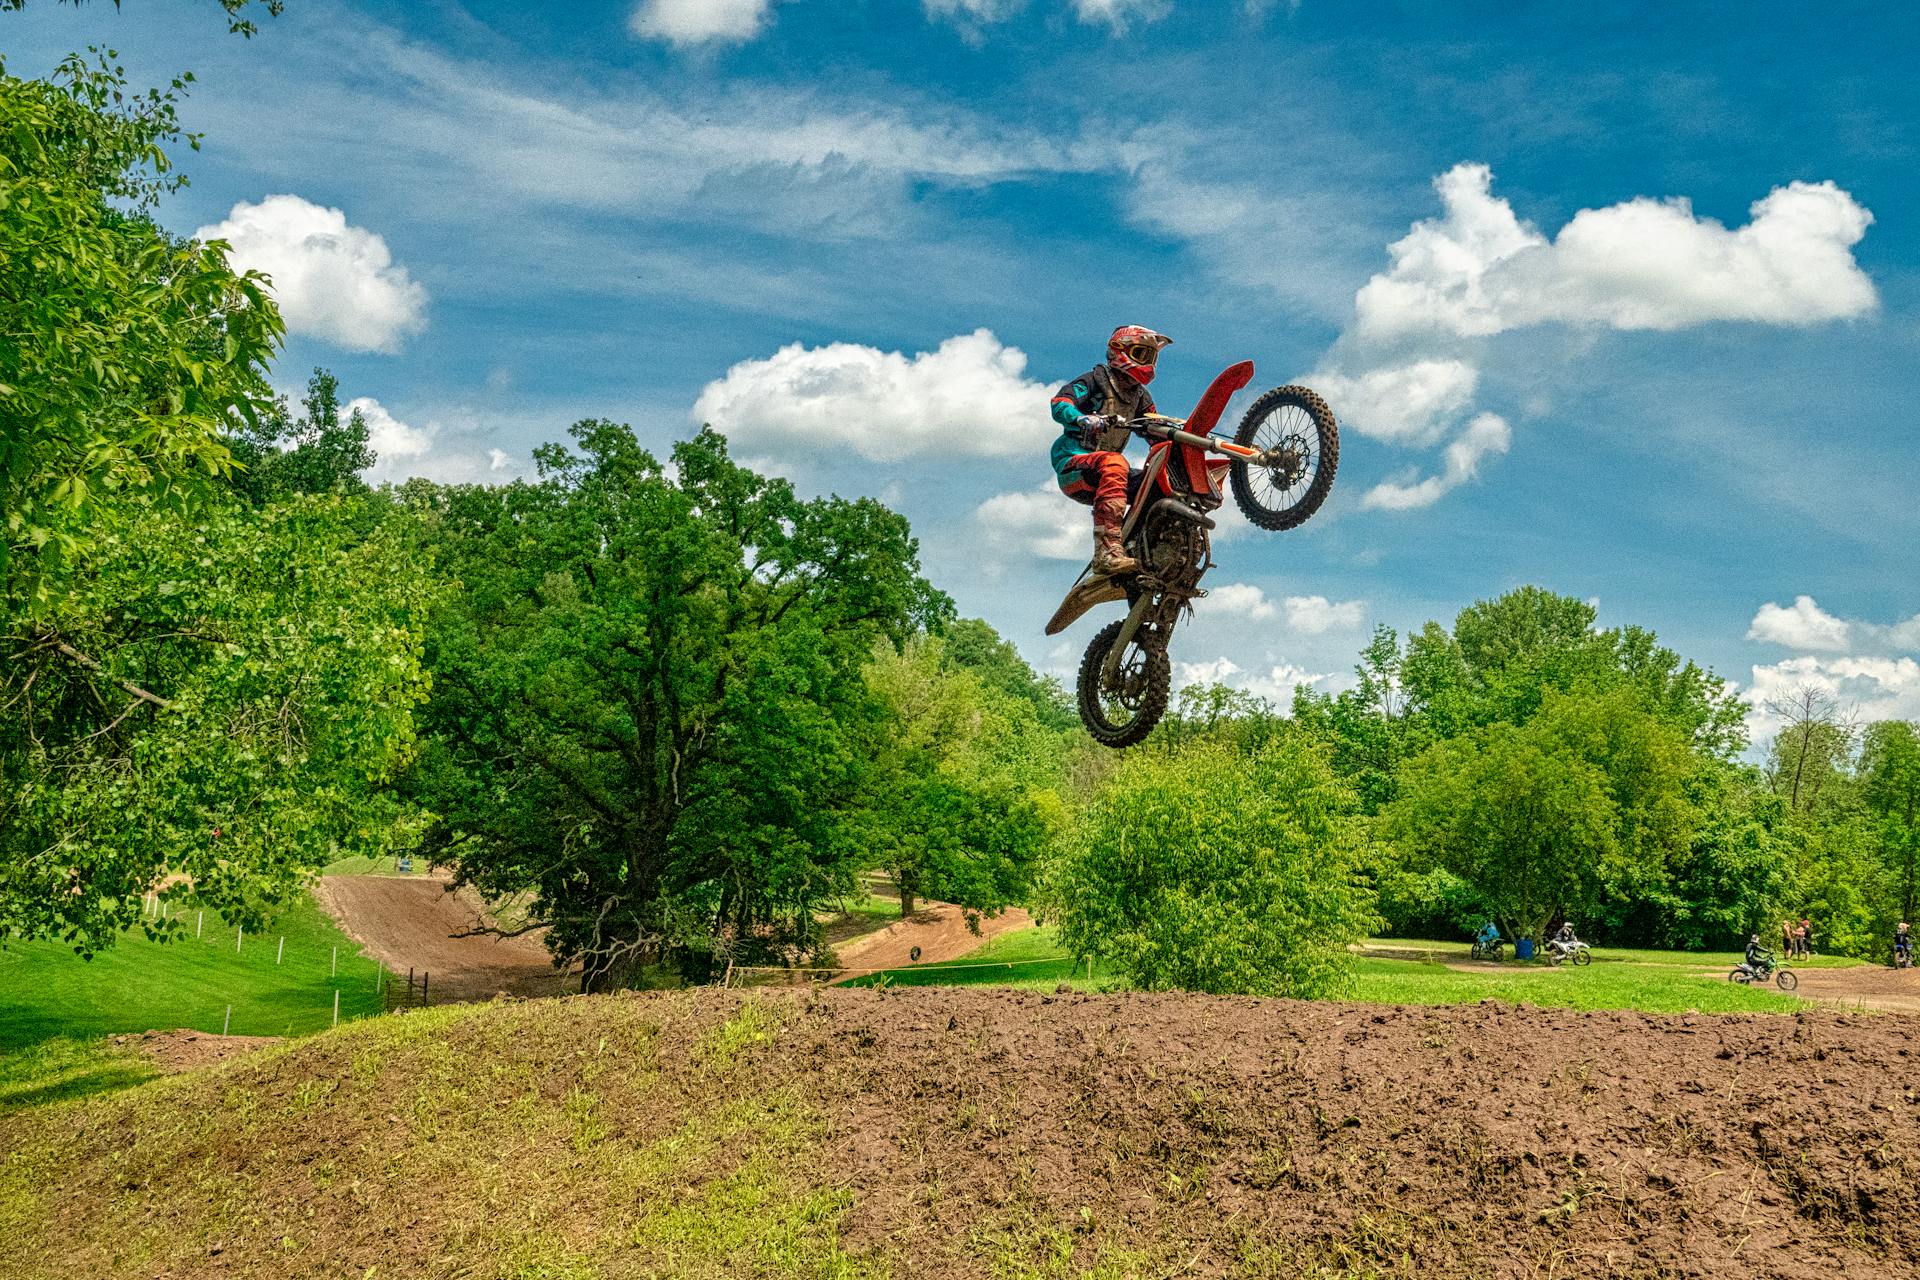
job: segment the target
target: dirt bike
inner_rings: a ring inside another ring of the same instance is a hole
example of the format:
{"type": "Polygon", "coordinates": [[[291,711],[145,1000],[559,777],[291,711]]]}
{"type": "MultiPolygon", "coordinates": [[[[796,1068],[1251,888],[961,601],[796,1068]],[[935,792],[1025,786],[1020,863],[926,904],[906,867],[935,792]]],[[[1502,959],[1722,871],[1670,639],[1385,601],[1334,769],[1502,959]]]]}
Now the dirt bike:
{"type": "Polygon", "coordinates": [[[1797,988],[1798,982],[1797,975],[1787,968],[1778,965],[1772,952],[1762,950],[1754,964],[1741,963],[1729,975],[1729,981],[1744,985],[1766,982],[1771,977],[1782,991],[1791,991],[1797,988]]]}
{"type": "Polygon", "coordinates": [[[1576,939],[1569,942],[1563,942],[1557,939],[1550,939],[1547,944],[1545,957],[1549,966],[1557,966],[1569,960],[1578,967],[1591,964],[1591,948],[1584,942],[1576,939]]]}
{"type": "Polygon", "coordinates": [[[1495,939],[1486,941],[1476,938],[1470,948],[1470,954],[1473,959],[1481,959],[1502,960],[1505,944],[1505,939],[1495,939]]]}
{"type": "Polygon", "coordinates": [[[1893,952],[1893,967],[1897,969],[1903,969],[1911,967],[1913,963],[1913,954],[1911,946],[1902,947],[1896,943],[1893,952]]]}
{"type": "Polygon", "coordinates": [[[1058,635],[1094,605],[1125,599],[1129,612],[1094,635],[1082,659],[1077,684],[1078,711],[1091,736],[1106,747],[1123,748],[1144,740],[1166,711],[1171,685],[1170,641],[1177,621],[1205,591],[1198,585],[1212,562],[1210,533],[1226,487],[1251,524],[1273,532],[1297,527],[1317,511],[1331,488],[1338,462],[1338,427],[1331,411],[1319,395],[1300,385],[1267,390],[1252,403],[1230,442],[1211,435],[1229,400],[1252,380],[1253,363],[1244,360],[1217,376],[1188,419],[1145,414],[1126,425],[1151,441],[1145,465],[1131,488],[1121,536],[1127,553],[1141,564],[1139,572],[1111,578],[1084,568],[1045,630],[1058,635]]]}

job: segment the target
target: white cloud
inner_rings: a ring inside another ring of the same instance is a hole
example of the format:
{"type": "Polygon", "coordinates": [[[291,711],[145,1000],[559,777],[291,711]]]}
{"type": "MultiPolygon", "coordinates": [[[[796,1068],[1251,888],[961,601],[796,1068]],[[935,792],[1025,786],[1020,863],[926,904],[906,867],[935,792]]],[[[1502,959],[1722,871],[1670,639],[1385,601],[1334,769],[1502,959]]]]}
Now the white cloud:
{"type": "Polygon", "coordinates": [[[271,277],[271,289],[290,332],[317,337],[353,351],[397,352],[404,338],[425,329],[426,293],[393,258],[381,235],[349,225],[342,210],[322,207],[294,195],[270,195],[257,204],[238,202],[224,221],[197,229],[195,240],[225,240],[231,244],[230,260],[236,268],[264,271],[271,277]]]}
{"type": "Polygon", "coordinates": [[[1848,623],[1822,610],[1811,596],[1800,595],[1791,607],[1785,607],[1769,602],[1762,604],[1751,622],[1746,638],[1778,644],[1792,649],[1846,651],[1851,645],[1851,629],[1848,623]]]}
{"type": "Polygon", "coordinates": [[[1511,442],[1511,430],[1505,420],[1493,413],[1482,413],[1472,421],[1461,435],[1448,445],[1444,453],[1444,466],[1441,472],[1413,483],[1387,482],[1375,486],[1362,498],[1362,506],[1369,509],[1406,510],[1429,506],[1443,495],[1476,476],[1482,461],[1488,456],[1507,452],[1511,442]]]}
{"type": "Polygon", "coordinates": [[[1314,673],[1291,663],[1273,664],[1264,674],[1246,671],[1229,658],[1223,656],[1212,660],[1192,663],[1179,661],[1174,664],[1174,685],[1176,689],[1195,684],[1222,684],[1266,699],[1283,712],[1291,707],[1294,691],[1297,687],[1340,683],[1340,678],[1332,673],[1314,673]]]}
{"type": "Polygon", "coordinates": [[[743,361],[703,389],[692,411],[693,420],[711,423],[737,445],[813,449],[843,446],[870,460],[888,462],[919,454],[995,457],[1032,456],[1037,422],[1044,422],[1050,387],[1023,377],[1028,357],[984,329],[944,340],[936,350],[911,355],[843,342],[810,349],[794,343],[763,359],[743,361]]]}
{"type": "Polygon", "coordinates": [[[1365,435],[1395,443],[1432,444],[1470,404],[1480,378],[1475,367],[1459,359],[1425,359],[1371,369],[1354,378],[1323,368],[1306,380],[1337,408],[1340,423],[1365,435]]]}
{"type": "Polygon", "coordinates": [[[1132,21],[1151,22],[1164,18],[1171,8],[1170,0],[1071,0],[1073,8],[1081,23],[1105,25],[1116,34],[1124,32],[1132,21]]]}
{"type": "Polygon", "coordinates": [[[752,40],[759,34],[768,17],[772,0],[640,0],[629,17],[629,31],[637,37],[665,41],[679,47],[715,42],[739,43],[752,40]]]}
{"type": "Polygon", "coordinates": [[[977,42],[981,27],[1006,20],[1023,8],[1027,0],[923,0],[924,11],[930,20],[944,20],[952,23],[972,42],[977,42]]]}
{"type": "Polygon", "coordinates": [[[1752,682],[1740,695],[1751,707],[1749,719],[1757,743],[1773,736],[1782,724],[1768,708],[1770,701],[1791,699],[1799,689],[1810,686],[1834,697],[1844,713],[1862,722],[1886,719],[1920,720],[1920,663],[1911,657],[1865,656],[1824,657],[1804,654],[1778,663],[1752,666],[1752,682]]]}
{"type": "Polygon", "coordinates": [[[512,478],[524,469],[515,456],[477,440],[482,430],[472,422],[432,420],[418,427],[398,419],[375,398],[360,397],[348,402],[347,411],[360,413],[369,429],[369,444],[376,456],[375,464],[365,475],[372,484],[421,477],[445,483],[498,483],[512,478]]]}
{"type": "Polygon", "coordinates": [[[1243,583],[1229,583],[1209,589],[1209,593],[1200,607],[1206,612],[1242,616],[1255,620],[1271,619],[1278,616],[1278,609],[1259,587],[1243,583]]]}
{"type": "Polygon", "coordinates": [[[1289,629],[1302,634],[1322,634],[1330,630],[1356,627],[1365,616],[1365,601],[1332,602],[1326,596],[1288,596],[1277,602],[1269,599],[1259,586],[1243,583],[1229,583],[1211,588],[1200,607],[1206,613],[1243,617],[1256,621],[1284,619],[1289,629]]]}
{"type": "Polygon", "coordinates": [[[1459,164],[1435,180],[1445,216],[1416,223],[1407,236],[1389,247],[1393,269],[1373,277],[1355,296],[1359,334],[1374,338],[1426,332],[1475,337],[1548,322],[1666,331],[1720,320],[1803,326],[1866,314],[1878,304],[1874,286],[1852,257],[1852,248],[1864,235],[1874,216],[1834,183],[1791,182],[1751,205],[1749,224],[1733,230],[1694,213],[1689,200],[1640,198],[1576,214],[1551,241],[1490,192],[1491,170],[1483,164],[1459,164]]]}
{"type": "Polygon", "coordinates": [[[981,503],[973,514],[986,546],[1005,555],[1034,555],[1051,559],[1085,561],[1091,556],[1091,519],[1088,509],[1061,494],[1052,480],[1034,490],[999,494],[981,503]]]}
{"type": "Polygon", "coordinates": [[[1305,634],[1320,634],[1337,629],[1349,629],[1360,625],[1365,616],[1365,602],[1358,600],[1333,603],[1323,596],[1287,596],[1283,602],[1288,624],[1292,630],[1305,634]]]}

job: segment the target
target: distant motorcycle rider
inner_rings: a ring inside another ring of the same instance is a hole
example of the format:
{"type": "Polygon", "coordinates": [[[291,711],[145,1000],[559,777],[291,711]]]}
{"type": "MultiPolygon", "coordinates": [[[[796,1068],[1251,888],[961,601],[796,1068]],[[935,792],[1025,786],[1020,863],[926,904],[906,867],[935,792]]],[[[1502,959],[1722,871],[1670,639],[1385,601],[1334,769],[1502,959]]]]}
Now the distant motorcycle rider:
{"type": "Polygon", "coordinates": [[[1908,922],[1900,921],[1897,925],[1894,946],[1897,960],[1903,953],[1911,964],[1912,938],[1908,922]]]}
{"type": "Polygon", "coordinates": [[[1757,971],[1762,959],[1767,953],[1761,945],[1759,933],[1752,933],[1745,950],[1744,967],[1751,971],[1757,971]]]}
{"type": "Polygon", "coordinates": [[[1156,410],[1146,385],[1153,380],[1159,352],[1173,340],[1137,324],[1117,327],[1108,341],[1106,362],[1060,388],[1051,402],[1051,415],[1063,430],[1051,448],[1051,460],[1061,492],[1093,507],[1095,573],[1110,576],[1139,572],[1139,563],[1125,552],[1121,533],[1127,502],[1141,473],[1131,468],[1122,453],[1131,436],[1125,423],[1156,410]]]}

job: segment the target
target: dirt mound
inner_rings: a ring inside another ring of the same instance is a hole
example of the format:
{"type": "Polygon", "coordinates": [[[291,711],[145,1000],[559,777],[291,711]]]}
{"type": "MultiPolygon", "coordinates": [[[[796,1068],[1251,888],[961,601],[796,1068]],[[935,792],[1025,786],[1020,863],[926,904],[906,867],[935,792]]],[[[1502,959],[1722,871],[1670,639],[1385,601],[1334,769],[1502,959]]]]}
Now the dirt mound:
{"type": "Polygon", "coordinates": [[[656,993],[463,1007],[366,1021],[293,1047],[100,1099],[1,1119],[0,1228],[28,1276],[430,1275],[979,1277],[1342,1276],[1914,1276],[1920,1252],[1920,1095],[1911,1084],[1913,1019],[1828,1012],[1742,1017],[1587,1014],[1494,1005],[1417,1008],[1158,995],[1087,996],[928,989],[656,993]]]}
{"type": "Polygon", "coordinates": [[[978,919],[978,933],[967,926],[964,910],[954,904],[934,903],[910,916],[838,947],[837,956],[842,965],[866,971],[954,960],[979,948],[985,941],[1004,933],[1033,926],[1030,914],[1022,908],[1010,908],[993,917],[983,916],[978,919]]]}
{"type": "Polygon", "coordinates": [[[273,1036],[223,1036],[187,1029],[176,1029],[114,1035],[108,1038],[116,1047],[138,1050],[152,1059],[162,1070],[170,1072],[184,1071],[222,1061],[267,1045],[280,1043],[281,1038],[273,1036]]]}
{"type": "Polygon", "coordinates": [[[350,875],[321,877],[313,889],[316,899],[341,928],[397,974],[418,970],[431,974],[430,998],[451,1001],[486,999],[498,993],[526,996],[561,994],[574,988],[569,976],[554,969],[550,954],[536,933],[514,938],[460,935],[489,923],[483,906],[470,891],[451,892],[445,879],[350,875]]]}

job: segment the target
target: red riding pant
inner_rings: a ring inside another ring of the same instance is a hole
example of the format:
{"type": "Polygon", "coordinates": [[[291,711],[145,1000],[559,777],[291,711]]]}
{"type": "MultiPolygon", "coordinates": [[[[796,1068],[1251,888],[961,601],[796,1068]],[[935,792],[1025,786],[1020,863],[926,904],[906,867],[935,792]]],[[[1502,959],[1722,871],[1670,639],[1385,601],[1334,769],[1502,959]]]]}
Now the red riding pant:
{"type": "Polygon", "coordinates": [[[1130,467],[1123,454],[1110,451],[1097,451],[1073,456],[1068,462],[1078,478],[1063,486],[1064,493],[1080,501],[1092,503],[1095,527],[1118,527],[1124,519],[1130,467]]]}

